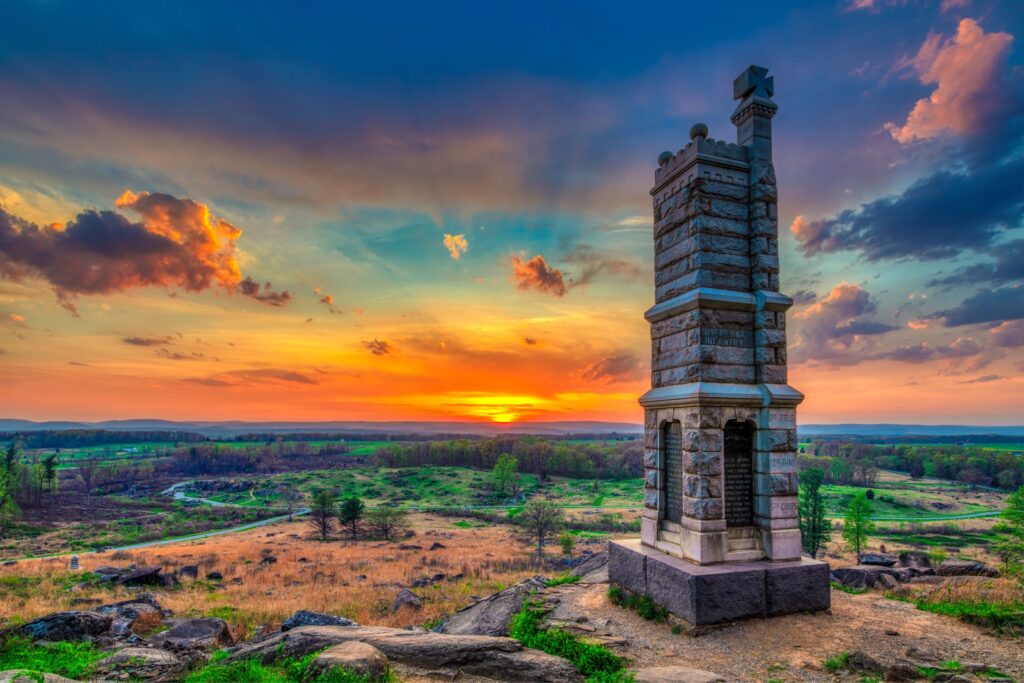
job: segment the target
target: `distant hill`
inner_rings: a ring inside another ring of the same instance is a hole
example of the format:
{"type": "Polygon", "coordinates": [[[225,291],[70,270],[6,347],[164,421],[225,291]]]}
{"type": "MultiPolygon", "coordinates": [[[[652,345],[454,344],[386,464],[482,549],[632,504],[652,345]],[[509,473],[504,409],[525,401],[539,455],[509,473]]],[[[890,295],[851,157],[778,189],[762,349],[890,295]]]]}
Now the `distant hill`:
{"type": "Polygon", "coordinates": [[[640,434],[644,430],[641,424],[592,421],[562,421],[521,423],[431,422],[401,421],[397,422],[355,421],[304,422],[184,421],[180,422],[156,419],[113,420],[97,422],[68,422],[64,421],[42,422],[14,419],[0,419],[0,432],[21,431],[93,429],[127,431],[174,431],[195,432],[211,437],[222,438],[245,433],[300,433],[375,434],[382,433],[405,434],[440,434],[486,436],[511,433],[556,436],[575,434],[640,434]]]}

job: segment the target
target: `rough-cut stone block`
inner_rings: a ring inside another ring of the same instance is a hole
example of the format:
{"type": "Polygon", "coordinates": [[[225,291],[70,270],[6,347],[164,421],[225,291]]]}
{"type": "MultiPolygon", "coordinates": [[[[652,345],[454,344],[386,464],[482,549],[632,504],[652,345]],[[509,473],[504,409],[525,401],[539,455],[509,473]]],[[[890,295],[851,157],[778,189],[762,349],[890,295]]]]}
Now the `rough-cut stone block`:
{"type": "Polygon", "coordinates": [[[691,474],[712,475],[721,473],[721,454],[715,450],[711,452],[687,452],[683,454],[683,466],[684,472],[691,474]]]}
{"type": "Polygon", "coordinates": [[[626,545],[612,542],[608,546],[608,570],[609,582],[631,591],[640,595],[647,595],[647,589],[646,567],[647,555],[636,551],[626,545]]]}

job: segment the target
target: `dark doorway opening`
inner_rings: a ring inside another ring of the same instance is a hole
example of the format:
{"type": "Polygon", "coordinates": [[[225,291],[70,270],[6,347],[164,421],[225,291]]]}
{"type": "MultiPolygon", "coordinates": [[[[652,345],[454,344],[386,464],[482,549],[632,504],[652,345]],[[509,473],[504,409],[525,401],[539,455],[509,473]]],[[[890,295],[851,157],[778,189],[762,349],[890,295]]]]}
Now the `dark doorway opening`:
{"type": "Polygon", "coordinates": [[[675,421],[664,424],[662,428],[662,456],[664,479],[664,487],[663,491],[664,501],[665,519],[677,523],[681,522],[682,512],[682,445],[681,422],[675,421]]]}
{"type": "Polygon", "coordinates": [[[753,426],[748,422],[728,421],[724,429],[724,502],[726,522],[727,527],[753,526],[753,426]]]}

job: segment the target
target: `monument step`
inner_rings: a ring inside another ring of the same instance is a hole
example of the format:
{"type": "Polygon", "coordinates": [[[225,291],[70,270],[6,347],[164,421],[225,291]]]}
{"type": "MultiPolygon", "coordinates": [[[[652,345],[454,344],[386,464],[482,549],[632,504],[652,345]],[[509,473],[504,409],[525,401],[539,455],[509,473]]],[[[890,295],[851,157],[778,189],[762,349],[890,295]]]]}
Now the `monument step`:
{"type": "Polygon", "coordinates": [[[760,549],[760,539],[751,537],[746,538],[729,538],[727,545],[729,552],[735,551],[760,549]]]}
{"type": "Polygon", "coordinates": [[[662,528],[658,533],[658,540],[669,542],[679,545],[681,541],[681,537],[680,532],[668,531],[662,528]]]}
{"type": "Polygon", "coordinates": [[[665,553],[675,556],[680,554],[680,544],[677,542],[670,542],[662,540],[657,540],[655,543],[655,548],[665,553]]]}
{"type": "Polygon", "coordinates": [[[764,554],[761,549],[752,550],[727,551],[725,557],[725,562],[752,562],[764,559],[764,554]]]}

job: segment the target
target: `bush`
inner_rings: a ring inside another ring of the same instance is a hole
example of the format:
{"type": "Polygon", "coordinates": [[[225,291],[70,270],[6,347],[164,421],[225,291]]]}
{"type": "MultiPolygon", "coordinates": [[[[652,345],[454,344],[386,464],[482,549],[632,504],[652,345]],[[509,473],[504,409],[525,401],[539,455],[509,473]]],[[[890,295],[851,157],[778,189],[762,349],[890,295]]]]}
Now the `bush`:
{"type": "Polygon", "coordinates": [[[606,647],[587,643],[578,637],[559,629],[540,630],[542,613],[533,602],[528,600],[513,618],[509,628],[509,635],[527,647],[537,649],[566,659],[572,663],[583,676],[587,677],[588,683],[609,683],[630,680],[623,677],[624,661],[606,647]]]}
{"type": "Polygon", "coordinates": [[[609,598],[613,604],[636,611],[645,620],[660,622],[667,621],[668,613],[666,609],[657,605],[647,596],[638,596],[613,585],[609,588],[608,593],[609,598]]]}

